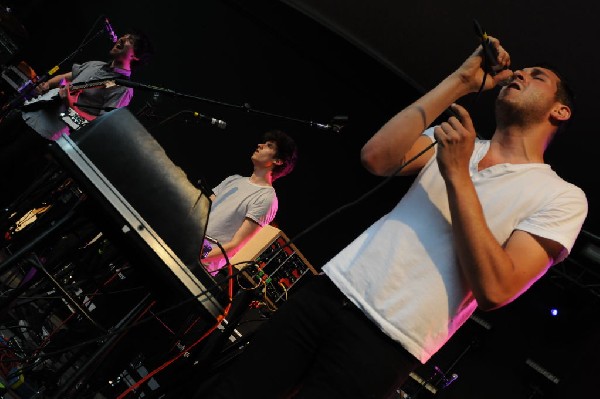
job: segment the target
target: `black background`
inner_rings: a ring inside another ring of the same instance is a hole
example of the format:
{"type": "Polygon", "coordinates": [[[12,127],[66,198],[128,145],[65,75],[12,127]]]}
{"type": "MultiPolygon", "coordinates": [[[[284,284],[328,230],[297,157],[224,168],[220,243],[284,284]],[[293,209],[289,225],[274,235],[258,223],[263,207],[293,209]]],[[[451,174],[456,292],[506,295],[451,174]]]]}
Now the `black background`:
{"type": "MultiPolygon", "coordinates": [[[[572,74],[579,94],[580,112],[569,137],[559,138],[547,155],[556,172],[586,190],[591,208],[580,247],[594,241],[598,226],[595,165],[596,143],[594,80],[590,78],[597,56],[590,38],[598,27],[586,22],[593,11],[576,5],[566,9],[557,2],[449,3],[421,2],[409,5],[402,2],[310,1],[273,2],[265,1],[206,0],[199,2],[171,1],[167,3],[109,1],[89,2],[4,1],[12,10],[0,26],[19,45],[16,54],[0,51],[6,66],[25,60],[40,76],[58,64],[60,73],[68,71],[71,63],[105,58],[112,44],[102,29],[102,17],[108,17],[118,36],[130,27],[139,27],[150,35],[157,51],[151,64],[135,72],[131,80],[165,90],[137,90],[129,109],[135,114],[151,104],[151,114],[140,114],[140,121],[193,181],[201,180],[211,187],[232,173],[251,174],[250,157],[263,131],[276,127],[286,130],[298,141],[300,156],[295,172],[275,183],[281,205],[275,222],[317,269],[392,206],[403,195],[411,180],[397,179],[379,188],[382,179],[370,175],[359,166],[359,148],[386,120],[456,67],[477,45],[471,25],[474,17],[492,34],[504,41],[517,65],[555,56],[572,74]],[[339,133],[314,127],[314,123],[328,123],[336,115],[347,115],[349,122],[339,133]],[[189,110],[227,121],[227,128],[223,130],[194,118],[189,110]],[[82,48],[78,47],[90,32],[94,38],[82,48]]],[[[425,376],[435,364],[460,376],[440,396],[474,398],[584,397],[594,390],[593,375],[599,368],[591,359],[598,354],[598,294],[591,288],[598,264],[585,257],[575,255],[564,264],[565,273],[551,272],[509,307],[480,316],[492,325],[489,330],[471,320],[421,372],[425,376]],[[531,358],[560,378],[560,384],[552,383],[525,363],[531,358]],[[593,276],[588,285],[572,277],[578,263],[583,277],[593,276]],[[561,308],[558,318],[547,316],[551,305],[561,308]]],[[[493,93],[486,93],[475,102],[464,99],[484,137],[493,132],[492,106],[493,93]]]]}

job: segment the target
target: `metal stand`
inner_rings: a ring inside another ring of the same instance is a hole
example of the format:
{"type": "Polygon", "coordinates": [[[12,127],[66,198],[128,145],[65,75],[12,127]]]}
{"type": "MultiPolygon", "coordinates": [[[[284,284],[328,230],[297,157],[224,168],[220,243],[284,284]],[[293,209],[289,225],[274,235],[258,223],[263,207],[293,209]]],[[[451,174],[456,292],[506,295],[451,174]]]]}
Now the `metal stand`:
{"type": "Polygon", "coordinates": [[[150,302],[150,294],[147,294],[126,316],[109,331],[108,337],[102,345],[77,371],[61,388],[51,399],[64,399],[75,396],[77,390],[93,372],[92,367],[97,366],[104,360],[119,339],[121,339],[128,331],[127,327],[132,325],[139,317],[145,313],[150,302]]]}

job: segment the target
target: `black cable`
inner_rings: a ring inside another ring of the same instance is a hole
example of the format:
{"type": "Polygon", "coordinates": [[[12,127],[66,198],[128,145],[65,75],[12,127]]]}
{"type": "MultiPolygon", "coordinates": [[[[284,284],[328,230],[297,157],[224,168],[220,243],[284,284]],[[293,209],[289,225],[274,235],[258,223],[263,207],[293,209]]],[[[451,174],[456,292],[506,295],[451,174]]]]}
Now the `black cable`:
{"type": "MultiPolygon", "coordinates": [[[[482,92],[485,85],[486,80],[489,74],[488,72],[485,72],[486,68],[484,66],[484,75],[482,79],[482,82],[478,90],[473,98],[472,103],[474,104],[477,100],[479,97],[481,92],[482,92]]],[[[484,65],[486,64],[486,60],[484,57],[484,65]]]]}
{"type": "MultiPolygon", "coordinates": [[[[154,321],[158,315],[162,315],[174,310],[192,301],[196,300],[202,296],[210,294],[211,291],[221,285],[223,283],[217,283],[201,292],[176,304],[159,311],[154,312],[153,316],[138,320],[138,321],[127,326],[108,331],[107,333],[101,335],[58,350],[33,357],[21,359],[24,361],[23,362],[40,360],[41,359],[50,358],[57,355],[60,355],[71,350],[88,345],[98,343],[117,334],[120,334],[150,321],[154,321]]],[[[237,272],[233,273],[231,277],[235,276],[243,270],[238,270],[237,272]]]]}

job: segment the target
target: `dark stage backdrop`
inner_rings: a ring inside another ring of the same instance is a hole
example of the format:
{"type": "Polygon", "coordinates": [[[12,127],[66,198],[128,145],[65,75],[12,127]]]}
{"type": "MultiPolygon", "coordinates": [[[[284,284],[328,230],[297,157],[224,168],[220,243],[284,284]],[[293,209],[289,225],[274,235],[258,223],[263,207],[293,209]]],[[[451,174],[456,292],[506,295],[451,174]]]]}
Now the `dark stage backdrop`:
{"type": "MultiPolygon", "coordinates": [[[[332,32],[281,2],[220,0],[152,2],[97,1],[81,2],[59,0],[54,2],[36,1],[3,2],[12,7],[27,33],[16,37],[20,51],[6,63],[25,61],[40,75],[59,64],[62,73],[74,62],[105,58],[112,43],[103,32],[79,51],[78,47],[87,33],[102,30],[102,16],[108,17],[118,36],[130,27],[139,27],[149,34],[157,49],[152,63],[134,74],[133,81],[153,88],[137,89],[130,109],[194,183],[200,180],[210,188],[232,173],[251,174],[252,168],[250,157],[264,130],[281,127],[297,140],[301,154],[295,172],[275,183],[281,205],[275,224],[289,236],[312,265],[317,269],[392,206],[406,190],[410,181],[402,178],[378,187],[384,181],[363,171],[359,161],[359,148],[388,118],[418,97],[420,89],[332,32]],[[309,122],[328,124],[334,116],[347,116],[348,124],[338,133],[313,126],[309,122]],[[226,121],[224,130],[192,116],[193,111],[226,121]]],[[[588,359],[590,353],[598,353],[598,346],[590,340],[590,330],[597,335],[599,325],[588,322],[591,314],[598,315],[597,295],[588,294],[585,288],[558,286],[549,280],[562,278],[550,275],[521,300],[500,311],[480,316],[493,327],[489,330],[472,321],[421,372],[425,375],[434,365],[457,372],[459,378],[440,394],[449,397],[474,398],[512,397],[525,398],[561,393],[590,388],[590,370],[598,370],[588,359]],[[568,319],[547,319],[546,307],[555,298],[577,298],[565,305],[573,316],[568,319]],[[525,362],[531,358],[560,377],[561,385],[553,383],[525,362]]]]}
{"type": "MultiPolygon", "coordinates": [[[[319,267],[394,203],[394,196],[404,193],[408,182],[399,180],[346,210],[339,209],[357,199],[381,181],[363,170],[359,162],[359,148],[389,117],[416,98],[416,90],[361,52],[296,11],[278,2],[260,1],[246,2],[210,0],[194,3],[175,1],[159,5],[112,1],[86,2],[56,1],[51,6],[44,2],[30,2],[31,7],[14,7],[22,10],[23,20],[30,37],[18,58],[26,61],[39,74],[44,73],[75,51],[89,30],[102,28],[102,24],[92,26],[102,15],[108,16],[117,35],[132,27],[140,27],[150,35],[156,47],[156,53],[152,63],[135,73],[132,80],[161,90],[137,90],[130,108],[134,114],[152,102],[151,116],[140,116],[140,120],[163,146],[173,161],[184,169],[192,181],[201,180],[211,188],[231,173],[250,174],[252,170],[250,157],[265,130],[277,127],[288,131],[299,144],[299,159],[296,171],[275,183],[280,203],[276,224],[292,239],[302,232],[296,244],[314,266],[319,267]],[[311,126],[310,122],[328,124],[334,116],[348,116],[349,124],[338,133],[311,126]],[[193,111],[227,122],[226,130],[191,116],[193,111]],[[335,211],[339,212],[323,223],[318,222],[335,211]]],[[[73,57],[74,62],[104,58],[112,45],[107,35],[101,34],[73,57]]],[[[70,63],[65,63],[63,71],[67,71],[70,63]]]]}

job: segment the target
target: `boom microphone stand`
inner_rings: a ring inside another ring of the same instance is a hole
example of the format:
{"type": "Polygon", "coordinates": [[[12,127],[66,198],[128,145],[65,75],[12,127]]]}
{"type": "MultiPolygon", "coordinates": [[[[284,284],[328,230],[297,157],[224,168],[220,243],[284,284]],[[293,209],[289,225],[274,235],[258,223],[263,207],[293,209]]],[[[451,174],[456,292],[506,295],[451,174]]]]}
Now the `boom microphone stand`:
{"type": "Polygon", "coordinates": [[[189,94],[176,92],[170,89],[160,87],[131,81],[126,79],[114,79],[116,84],[128,87],[151,91],[157,93],[162,93],[171,96],[195,100],[235,109],[248,113],[253,113],[292,121],[300,123],[323,130],[339,133],[347,121],[347,117],[343,116],[337,116],[327,123],[322,123],[309,120],[305,120],[264,111],[254,109],[247,103],[240,105],[233,104],[211,99],[201,97],[189,94]]]}

